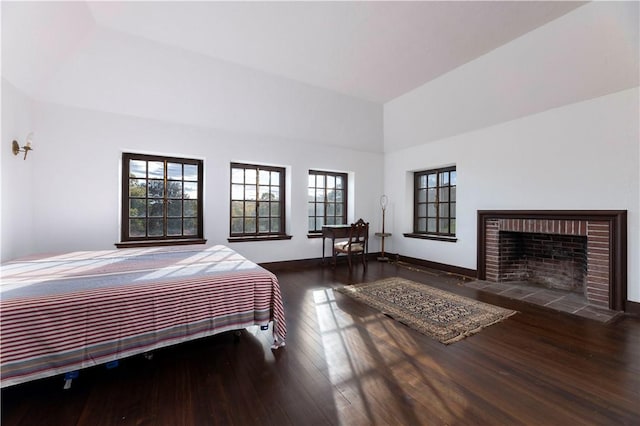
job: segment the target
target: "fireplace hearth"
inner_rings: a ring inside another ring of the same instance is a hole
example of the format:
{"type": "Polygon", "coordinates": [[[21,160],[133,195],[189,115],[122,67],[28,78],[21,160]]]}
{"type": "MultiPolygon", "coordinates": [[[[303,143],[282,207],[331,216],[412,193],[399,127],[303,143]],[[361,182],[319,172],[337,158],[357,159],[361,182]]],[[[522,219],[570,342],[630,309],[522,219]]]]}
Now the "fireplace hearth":
{"type": "Polygon", "coordinates": [[[626,211],[478,211],[478,279],[490,282],[501,283],[522,281],[583,295],[589,304],[624,312],[626,296],[626,211]]]}

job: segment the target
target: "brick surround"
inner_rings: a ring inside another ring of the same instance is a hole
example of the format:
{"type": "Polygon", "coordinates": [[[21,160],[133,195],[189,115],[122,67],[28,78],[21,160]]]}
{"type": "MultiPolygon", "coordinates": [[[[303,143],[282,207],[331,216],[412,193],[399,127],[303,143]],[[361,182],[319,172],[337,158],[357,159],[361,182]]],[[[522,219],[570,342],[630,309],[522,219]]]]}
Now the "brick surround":
{"type": "Polygon", "coordinates": [[[626,298],[626,211],[494,211],[479,211],[478,232],[478,278],[495,282],[533,278],[541,279],[553,287],[582,292],[591,304],[623,311],[626,298]],[[525,245],[530,252],[523,259],[521,255],[525,245]],[[545,278],[539,277],[545,270],[550,274],[545,278]]]}

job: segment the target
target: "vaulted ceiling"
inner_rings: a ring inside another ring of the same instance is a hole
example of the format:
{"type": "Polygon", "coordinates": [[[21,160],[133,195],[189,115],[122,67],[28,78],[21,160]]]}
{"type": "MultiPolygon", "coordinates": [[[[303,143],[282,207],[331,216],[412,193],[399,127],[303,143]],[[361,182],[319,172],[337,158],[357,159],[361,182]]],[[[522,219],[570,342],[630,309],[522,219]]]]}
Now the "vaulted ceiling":
{"type": "Polygon", "coordinates": [[[2,75],[23,91],[35,98],[47,93],[54,82],[53,75],[74,56],[90,52],[100,31],[169,46],[175,51],[181,50],[293,80],[376,103],[383,104],[581,6],[581,2],[534,1],[502,2],[495,1],[451,2],[93,2],[8,2],[2,1],[2,75]]]}

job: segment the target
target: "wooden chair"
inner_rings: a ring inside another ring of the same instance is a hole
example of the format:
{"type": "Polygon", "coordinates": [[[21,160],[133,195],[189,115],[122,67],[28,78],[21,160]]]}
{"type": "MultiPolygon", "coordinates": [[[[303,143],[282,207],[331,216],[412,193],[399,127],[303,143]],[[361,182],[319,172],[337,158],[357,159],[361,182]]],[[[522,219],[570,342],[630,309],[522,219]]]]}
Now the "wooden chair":
{"type": "Polygon", "coordinates": [[[369,223],[364,221],[363,219],[360,219],[356,222],[351,224],[348,240],[336,242],[333,248],[333,252],[334,268],[336,263],[337,254],[346,254],[350,273],[352,270],[352,255],[354,256],[361,255],[363,265],[366,270],[367,265],[367,261],[366,257],[368,244],[369,223]]]}

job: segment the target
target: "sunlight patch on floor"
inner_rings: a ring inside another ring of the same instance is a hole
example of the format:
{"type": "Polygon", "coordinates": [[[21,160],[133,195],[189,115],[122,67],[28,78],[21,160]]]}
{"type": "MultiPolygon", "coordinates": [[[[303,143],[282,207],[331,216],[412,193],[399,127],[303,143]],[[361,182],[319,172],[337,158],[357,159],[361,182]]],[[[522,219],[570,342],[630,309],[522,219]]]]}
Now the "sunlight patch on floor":
{"type": "Polygon", "coordinates": [[[454,422],[462,417],[468,405],[460,390],[442,367],[427,355],[411,336],[406,326],[396,322],[389,322],[383,314],[378,313],[361,317],[354,317],[339,308],[332,289],[313,290],[313,300],[322,341],[329,377],[334,387],[334,401],[341,424],[351,424],[365,419],[372,424],[377,423],[382,419],[387,422],[400,421],[404,424],[422,424],[430,419],[425,418],[425,407],[414,405],[416,399],[424,400],[424,393],[432,395],[429,399],[439,413],[438,422],[454,422]],[[391,404],[397,405],[398,412],[403,412],[403,419],[386,419],[386,408],[391,404]]]}

